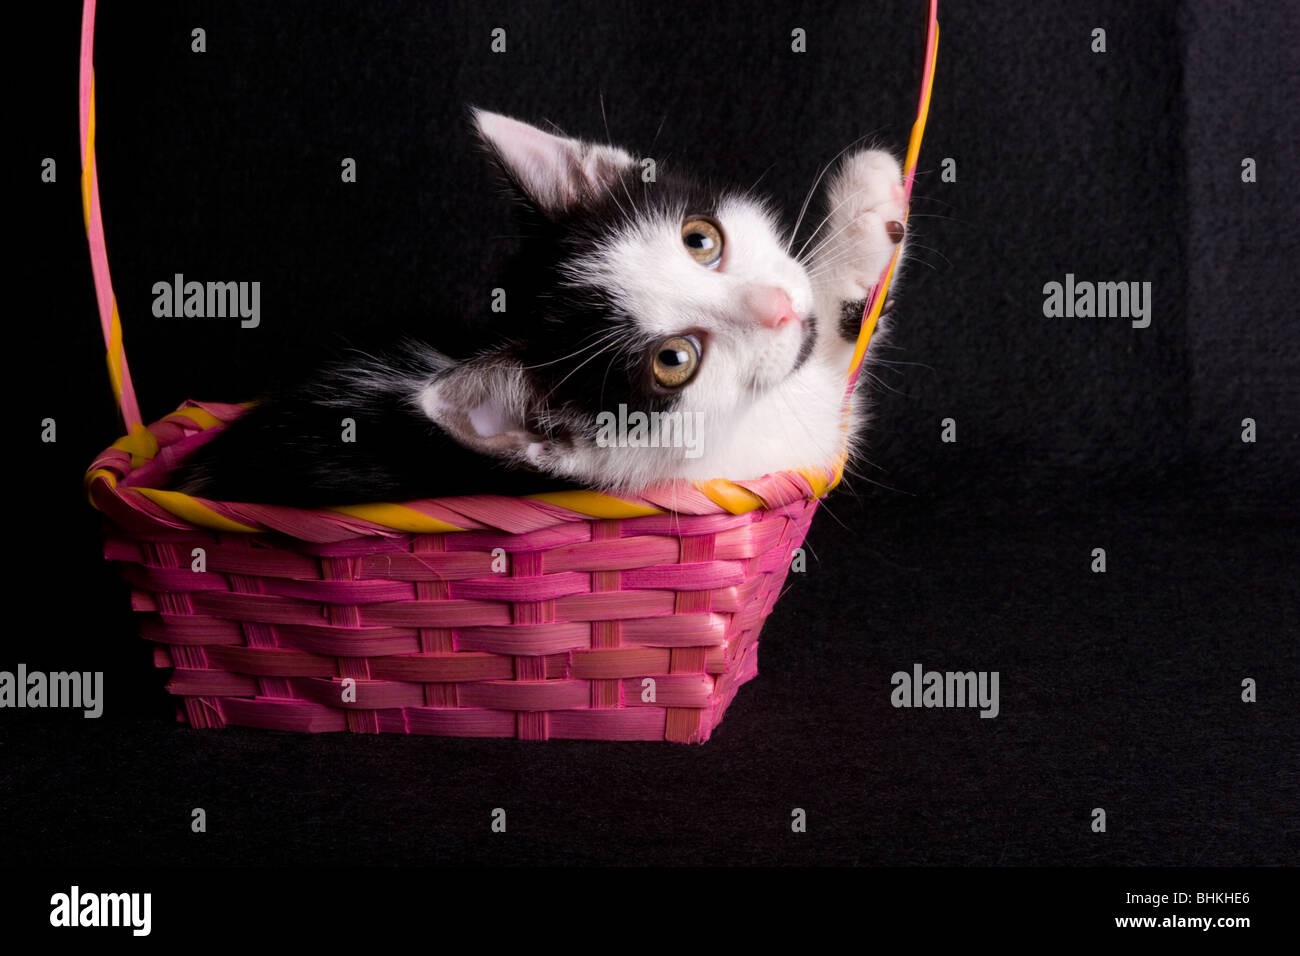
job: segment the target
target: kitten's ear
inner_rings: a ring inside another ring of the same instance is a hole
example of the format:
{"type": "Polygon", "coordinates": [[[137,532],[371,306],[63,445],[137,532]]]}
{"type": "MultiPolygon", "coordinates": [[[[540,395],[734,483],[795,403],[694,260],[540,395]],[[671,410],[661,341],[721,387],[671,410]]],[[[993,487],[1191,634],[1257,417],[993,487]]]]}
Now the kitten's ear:
{"type": "Polygon", "coordinates": [[[635,165],[633,157],[617,147],[589,143],[552,134],[520,121],[495,113],[474,109],[471,114],[478,133],[512,184],[545,215],[551,218],[560,218],[574,208],[601,196],[614,187],[621,173],[635,165]]]}
{"type": "Polygon", "coordinates": [[[530,427],[540,397],[535,386],[520,363],[494,355],[489,355],[459,363],[438,376],[418,394],[418,404],[425,414],[460,444],[484,454],[541,467],[548,461],[553,450],[549,441],[530,427]]]}

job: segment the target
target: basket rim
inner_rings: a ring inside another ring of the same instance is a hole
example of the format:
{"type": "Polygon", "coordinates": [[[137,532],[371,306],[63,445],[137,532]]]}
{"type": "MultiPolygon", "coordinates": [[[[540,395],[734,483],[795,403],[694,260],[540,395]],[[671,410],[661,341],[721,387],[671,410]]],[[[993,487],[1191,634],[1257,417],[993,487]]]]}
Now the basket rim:
{"type": "Polygon", "coordinates": [[[136,425],[96,457],[83,478],[90,504],[113,520],[137,530],[202,530],[255,534],[275,531],[311,540],[337,540],[347,537],[405,534],[437,534],[488,529],[519,533],[569,522],[643,517],[653,515],[739,515],[822,498],[841,481],[846,458],[844,452],[830,465],[774,473],[750,480],[715,479],[677,482],[655,486],[632,496],[590,490],[547,492],[515,497],[487,494],[311,508],[219,501],[152,486],[151,477],[166,472],[179,456],[205,440],[206,433],[223,428],[242,414],[252,403],[232,404],[188,400],[151,426],[136,425]]]}

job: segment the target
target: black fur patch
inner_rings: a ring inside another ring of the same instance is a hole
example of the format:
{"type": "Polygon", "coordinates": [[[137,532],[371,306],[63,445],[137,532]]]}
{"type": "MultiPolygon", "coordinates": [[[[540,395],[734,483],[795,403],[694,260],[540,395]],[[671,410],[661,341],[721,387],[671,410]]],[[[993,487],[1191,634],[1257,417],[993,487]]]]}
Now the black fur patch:
{"type": "Polygon", "coordinates": [[[817,317],[814,313],[809,313],[805,321],[805,329],[799,352],[794,365],[792,371],[799,369],[806,361],[811,354],[815,346],[819,332],[817,317]]]}
{"type": "Polygon", "coordinates": [[[527,472],[512,470],[455,442],[399,394],[359,394],[346,405],[324,404],[320,397],[333,386],[347,396],[348,384],[331,380],[328,374],[261,402],[186,460],[173,479],[174,487],[215,500],[320,507],[370,501],[397,501],[439,496],[484,493],[512,495],[574,487],[569,483],[527,472]],[[343,442],[343,418],[355,421],[355,441],[343,442]]]}
{"type": "Polygon", "coordinates": [[[838,328],[840,336],[847,342],[856,342],[861,327],[863,315],[867,303],[867,299],[860,299],[852,302],[847,302],[842,306],[838,328]]]}

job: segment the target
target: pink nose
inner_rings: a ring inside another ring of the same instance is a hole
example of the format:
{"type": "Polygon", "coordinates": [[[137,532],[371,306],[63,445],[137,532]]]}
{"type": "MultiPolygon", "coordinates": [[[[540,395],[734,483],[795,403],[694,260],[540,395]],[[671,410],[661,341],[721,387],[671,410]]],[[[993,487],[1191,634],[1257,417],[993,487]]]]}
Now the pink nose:
{"type": "Polygon", "coordinates": [[[774,287],[761,287],[753,291],[750,296],[750,305],[759,324],[765,327],[775,329],[789,322],[797,323],[801,321],[789,295],[784,290],[774,287]]]}

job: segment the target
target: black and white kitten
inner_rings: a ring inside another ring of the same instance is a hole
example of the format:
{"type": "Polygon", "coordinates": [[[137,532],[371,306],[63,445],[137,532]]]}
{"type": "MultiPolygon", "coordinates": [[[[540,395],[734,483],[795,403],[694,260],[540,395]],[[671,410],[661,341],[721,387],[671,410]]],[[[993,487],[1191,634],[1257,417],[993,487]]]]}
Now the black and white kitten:
{"type": "Polygon", "coordinates": [[[872,149],[847,156],[828,182],[825,220],[812,238],[806,262],[793,258],[769,205],[742,190],[714,190],[660,169],[652,183],[643,180],[641,163],[623,149],[565,138],[498,114],[474,110],[476,131],[525,207],[521,253],[503,280],[513,327],[500,343],[458,363],[419,341],[407,340],[385,353],[331,366],[304,385],[261,403],[192,455],[177,475],[177,488],[213,499],[309,507],[478,493],[518,494],[569,486],[628,492],[676,479],[745,478],[833,461],[846,441],[841,415],[845,378],[865,300],[903,234],[903,194],[897,160],[872,149]],[[344,418],[355,422],[351,441],[344,439],[344,418]]]}

